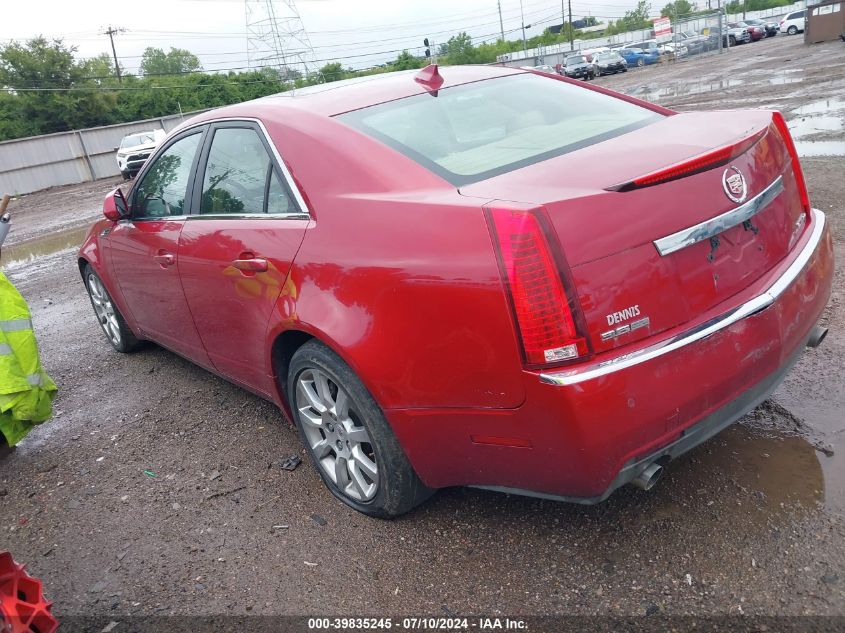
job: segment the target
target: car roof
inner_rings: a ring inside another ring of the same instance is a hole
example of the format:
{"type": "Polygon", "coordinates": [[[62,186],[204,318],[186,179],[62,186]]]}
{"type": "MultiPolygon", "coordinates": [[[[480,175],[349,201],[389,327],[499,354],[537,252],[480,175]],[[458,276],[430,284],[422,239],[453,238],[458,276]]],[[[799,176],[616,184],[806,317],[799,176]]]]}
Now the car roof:
{"type": "MultiPolygon", "coordinates": [[[[277,113],[282,110],[289,112],[301,111],[326,116],[331,116],[394,100],[429,92],[432,88],[415,80],[421,70],[407,70],[371,75],[321,84],[284,92],[243,103],[224,107],[200,115],[190,120],[194,123],[228,117],[258,117],[277,113]]],[[[497,66],[450,66],[437,69],[444,82],[437,89],[446,88],[477,81],[531,72],[530,70],[497,66]]]]}

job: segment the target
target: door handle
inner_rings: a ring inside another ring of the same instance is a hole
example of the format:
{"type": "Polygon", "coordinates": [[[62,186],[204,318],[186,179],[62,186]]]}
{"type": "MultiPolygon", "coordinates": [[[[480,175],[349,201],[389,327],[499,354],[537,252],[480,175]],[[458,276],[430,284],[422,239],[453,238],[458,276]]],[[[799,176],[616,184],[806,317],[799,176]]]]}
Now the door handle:
{"type": "Polygon", "coordinates": [[[163,268],[174,265],[176,260],[174,255],[166,252],[161,251],[156,255],[154,256],[154,260],[163,268]]]}
{"type": "Polygon", "coordinates": [[[256,257],[245,257],[234,260],[231,265],[235,268],[245,273],[267,272],[268,268],[268,261],[264,258],[256,257]]]}

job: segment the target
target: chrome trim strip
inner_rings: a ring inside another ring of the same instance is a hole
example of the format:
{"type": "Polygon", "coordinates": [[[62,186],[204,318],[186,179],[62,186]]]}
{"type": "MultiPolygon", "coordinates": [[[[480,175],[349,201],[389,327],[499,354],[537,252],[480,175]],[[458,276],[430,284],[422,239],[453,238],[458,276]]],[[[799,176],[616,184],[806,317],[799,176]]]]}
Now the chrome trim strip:
{"type": "Polygon", "coordinates": [[[662,238],[658,239],[653,242],[661,256],[665,256],[696,243],[710,238],[748,220],[761,211],[769,204],[784,190],[783,177],[779,176],[766,189],[750,200],[730,211],[662,238]]]}
{"type": "Polygon", "coordinates": [[[541,382],[558,386],[569,386],[604,376],[636,365],[658,357],[707,337],[729,326],[770,306],[797,278],[815,252],[822,238],[826,220],[823,212],[813,208],[814,225],[810,238],[805,246],[789,267],[765,292],[734,308],[692,329],[643,349],[602,362],[574,369],[551,373],[542,373],[539,377],[541,382]]]}
{"type": "Polygon", "coordinates": [[[310,215],[298,212],[296,213],[274,214],[255,213],[253,214],[229,214],[225,213],[215,214],[200,214],[188,216],[187,219],[192,221],[201,220],[214,220],[227,219],[250,220],[283,219],[293,219],[310,220],[310,215]]]}
{"type": "MultiPolygon", "coordinates": [[[[286,165],[262,121],[256,118],[250,117],[226,117],[215,119],[207,119],[200,122],[191,123],[183,127],[177,128],[179,134],[191,128],[227,122],[247,122],[256,123],[261,130],[268,144],[272,150],[275,158],[298,205],[303,210],[303,214],[308,214],[308,219],[310,219],[310,211],[296,184],[292,175],[289,171],[286,165]]],[[[272,217],[288,218],[293,217],[293,214],[278,214],[272,217]]],[[[271,217],[266,215],[262,217],[271,217]]]]}

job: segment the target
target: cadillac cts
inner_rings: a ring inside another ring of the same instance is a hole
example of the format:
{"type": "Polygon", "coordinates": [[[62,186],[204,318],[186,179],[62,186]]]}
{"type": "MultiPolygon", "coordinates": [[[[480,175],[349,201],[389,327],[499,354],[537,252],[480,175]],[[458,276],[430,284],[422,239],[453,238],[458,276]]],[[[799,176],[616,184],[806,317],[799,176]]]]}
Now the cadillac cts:
{"type": "Polygon", "coordinates": [[[79,267],[98,319],[111,345],[125,353],[149,339],[279,405],[294,421],[320,475],[335,497],[367,515],[392,516],[408,511],[440,487],[465,485],[587,503],[599,502],[627,482],[649,489],[669,461],[728,426],[772,393],[806,347],[819,344],[826,331],[817,324],[830,295],[833,262],[832,244],[824,213],[812,208],[793,143],[781,114],[767,111],[681,113],[557,76],[502,67],[429,68],[322,85],[204,113],[185,122],[160,145],[127,193],[113,192],[79,253],[79,267]]]}

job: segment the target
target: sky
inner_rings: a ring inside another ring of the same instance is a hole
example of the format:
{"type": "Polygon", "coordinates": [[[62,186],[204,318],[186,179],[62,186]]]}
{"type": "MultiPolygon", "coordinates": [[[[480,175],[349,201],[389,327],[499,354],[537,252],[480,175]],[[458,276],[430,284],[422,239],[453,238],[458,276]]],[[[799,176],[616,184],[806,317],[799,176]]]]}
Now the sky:
{"type": "MultiPolygon", "coordinates": [[[[66,44],[78,47],[77,57],[85,58],[112,52],[106,28],[126,29],[113,37],[121,67],[130,72],[136,72],[145,47],[186,48],[198,56],[205,70],[243,70],[261,64],[262,48],[269,46],[254,38],[249,42],[247,26],[247,7],[249,3],[253,34],[266,29],[267,0],[141,0],[137,1],[95,0],[30,0],[23,2],[0,0],[0,44],[41,35],[51,38],[62,38],[66,44]]],[[[424,37],[440,44],[461,30],[471,34],[475,43],[495,40],[501,33],[497,0],[297,0],[295,6],[312,47],[315,67],[337,61],[345,67],[365,68],[393,60],[403,48],[422,55],[424,37]]],[[[541,33],[544,28],[561,22],[561,0],[521,0],[527,37],[541,33]]],[[[590,14],[602,20],[618,18],[635,5],[637,0],[572,0],[573,20],[590,14]]],[[[505,35],[508,40],[521,38],[520,0],[500,0],[505,35]]],[[[288,19],[287,1],[273,1],[280,31],[297,23],[288,19]]],[[[652,13],[659,13],[659,3],[653,4],[652,13]]],[[[287,48],[298,48],[293,42],[287,48]]]]}

